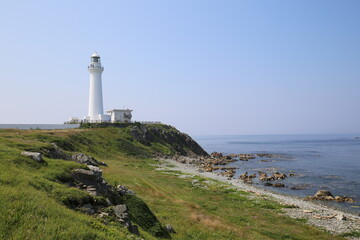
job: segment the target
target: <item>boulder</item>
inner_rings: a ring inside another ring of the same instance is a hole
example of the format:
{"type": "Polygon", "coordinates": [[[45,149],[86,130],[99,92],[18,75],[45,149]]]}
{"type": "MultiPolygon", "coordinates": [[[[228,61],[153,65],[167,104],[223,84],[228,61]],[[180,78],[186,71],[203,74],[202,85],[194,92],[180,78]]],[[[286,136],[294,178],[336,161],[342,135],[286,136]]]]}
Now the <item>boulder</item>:
{"type": "Polygon", "coordinates": [[[101,218],[104,218],[109,216],[109,214],[105,212],[101,212],[98,216],[101,218]]]}
{"type": "Polygon", "coordinates": [[[349,197],[343,196],[338,196],[334,197],[331,193],[330,191],[326,190],[318,190],[316,194],[313,196],[308,196],[303,199],[307,201],[310,200],[322,200],[329,201],[346,202],[351,203],[355,202],[355,200],[349,197]]]}
{"type": "Polygon", "coordinates": [[[260,181],[274,181],[275,179],[275,177],[273,176],[267,176],[267,174],[262,172],[259,172],[259,177],[260,181]]]}
{"type": "Polygon", "coordinates": [[[256,173],[254,173],[250,175],[249,174],[248,178],[256,178],[256,173]]]}
{"type": "Polygon", "coordinates": [[[88,165],[88,168],[93,172],[95,176],[100,177],[102,177],[102,171],[99,167],[91,165],[88,165]]]}
{"type": "Polygon", "coordinates": [[[355,201],[355,200],[349,197],[343,196],[337,196],[333,199],[338,202],[343,202],[354,203],[355,201]]]}
{"type": "Polygon", "coordinates": [[[75,162],[82,164],[97,166],[107,166],[107,164],[96,160],[96,159],[90,156],[80,153],[79,153],[71,156],[71,160],[73,160],[75,162]]]}
{"type": "Polygon", "coordinates": [[[70,154],[65,153],[56,143],[51,143],[51,146],[53,147],[45,148],[43,149],[44,155],[49,158],[56,159],[60,159],[69,160],[70,158],[70,154]]]}
{"type": "Polygon", "coordinates": [[[316,194],[315,193],[314,197],[326,197],[331,196],[329,197],[334,197],[331,193],[330,191],[326,190],[318,190],[316,194]]]}
{"type": "Polygon", "coordinates": [[[165,227],[166,231],[170,233],[176,233],[176,232],[173,227],[169,224],[166,224],[165,227]]]}
{"type": "Polygon", "coordinates": [[[37,152],[33,152],[23,151],[21,154],[34,160],[38,162],[42,162],[43,161],[41,153],[37,152]]]}
{"type": "Polygon", "coordinates": [[[248,161],[250,159],[254,159],[257,157],[253,154],[239,154],[239,159],[242,161],[248,161]]]}
{"type": "Polygon", "coordinates": [[[292,190],[305,190],[306,188],[300,185],[298,185],[293,187],[289,188],[292,190]]]}
{"type": "Polygon", "coordinates": [[[347,217],[342,214],[338,214],[338,216],[337,214],[335,218],[340,221],[347,220],[347,217]]]}
{"type": "Polygon", "coordinates": [[[276,187],[284,187],[286,186],[282,183],[275,183],[271,186],[276,187]]]}
{"type": "Polygon", "coordinates": [[[131,224],[128,228],[128,229],[131,233],[136,235],[139,236],[140,236],[140,233],[138,229],[137,225],[133,225],[131,224]]]}
{"type": "Polygon", "coordinates": [[[92,205],[90,203],[83,205],[81,208],[81,210],[87,214],[92,215],[95,213],[95,212],[92,205]]]}
{"type": "Polygon", "coordinates": [[[279,155],[268,153],[257,153],[256,155],[259,157],[273,158],[278,156],[279,155]]]}
{"type": "Polygon", "coordinates": [[[241,174],[239,178],[243,180],[247,179],[248,177],[248,172],[245,172],[241,174]]]}
{"type": "Polygon", "coordinates": [[[286,174],[281,173],[277,172],[276,171],[273,175],[273,177],[277,180],[282,180],[286,178],[287,177],[286,174]]]}
{"type": "Polygon", "coordinates": [[[84,169],[74,169],[72,173],[72,179],[76,182],[79,187],[84,187],[84,185],[86,189],[94,188],[94,185],[98,185],[99,184],[101,179],[96,175],[95,174],[93,171],[84,169]]]}
{"type": "Polygon", "coordinates": [[[120,205],[116,205],[113,210],[116,217],[118,217],[120,223],[121,223],[126,227],[128,228],[129,232],[134,233],[132,234],[140,235],[138,228],[136,225],[133,225],[129,218],[128,210],[126,205],[122,204],[120,205]]]}
{"type": "Polygon", "coordinates": [[[241,179],[246,183],[251,183],[249,184],[253,183],[252,180],[252,179],[256,177],[256,174],[255,173],[250,175],[248,175],[248,172],[243,172],[245,173],[241,174],[239,178],[241,179]]]}
{"type": "Polygon", "coordinates": [[[122,185],[118,185],[116,188],[117,193],[122,196],[127,195],[135,195],[135,193],[131,190],[130,190],[126,187],[122,185]]]}
{"type": "Polygon", "coordinates": [[[93,170],[79,169],[74,169],[71,176],[75,184],[78,188],[86,190],[88,193],[94,196],[104,195],[111,194],[112,190],[112,186],[111,186],[102,178],[102,174],[100,169],[97,167],[93,166],[87,166],[93,170]]]}
{"type": "Polygon", "coordinates": [[[226,177],[231,178],[235,175],[236,171],[232,170],[230,170],[228,171],[222,172],[221,175],[226,176],[226,177]]]}
{"type": "Polygon", "coordinates": [[[222,158],[223,156],[223,154],[218,152],[214,152],[210,154],[210,157],[215,158],[222,158]]]}
{"type": "Polygon", "coordinates": [[[123,219],[128,218],[128,214],[126,205],[122,204],[123,205],[116,205],[114,208],[114,212],[117,217],[121,219],[123,219]]]}

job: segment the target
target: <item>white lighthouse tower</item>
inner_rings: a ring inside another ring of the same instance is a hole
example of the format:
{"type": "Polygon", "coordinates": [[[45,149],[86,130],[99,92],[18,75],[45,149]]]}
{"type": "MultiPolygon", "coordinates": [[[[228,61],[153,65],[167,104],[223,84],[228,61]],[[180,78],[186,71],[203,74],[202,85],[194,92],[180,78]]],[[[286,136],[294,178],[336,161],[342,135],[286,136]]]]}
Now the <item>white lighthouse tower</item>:
{"type": "Polygon", "coordinates": [[[90,86],[89,97],[88,116],[84,117],[82,121],[76,117],[71,117],[69,121],[64,123],[70,124],[87,123],[132,123],[132,116],[131,112],[134,110],[126,109],[115,109],[107,111],[108,114],[104,114],[103,107],[102,82],[102,73],[104,69],[101,64],[100,57],[96,52],[91,55],[91,61],[88,67],[88,71],[90,72],[90,86]]]}
{"type": "Polygon", "coordinates": [[[90,72],[90,83],[89,102],[88,115],[85,120],[88,122],[105,122],[110,120],[109,116],[103,114],[103,107],[102,84],[102,73],[104,69],[101,64],[100,56],[95,52],[91,57],[91,61],[88,67],[88,71],[90,72]]]}

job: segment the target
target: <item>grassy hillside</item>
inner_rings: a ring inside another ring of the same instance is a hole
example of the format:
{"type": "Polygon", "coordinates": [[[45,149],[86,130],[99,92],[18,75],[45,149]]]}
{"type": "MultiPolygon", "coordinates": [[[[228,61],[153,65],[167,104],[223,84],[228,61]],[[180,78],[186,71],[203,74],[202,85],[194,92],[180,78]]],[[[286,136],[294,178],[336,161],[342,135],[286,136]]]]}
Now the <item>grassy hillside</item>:
{"type": "Polygon", "coordinates": [[[306,225],[302,222],[278,214],[284,206],[241,192],[236,191],[225,185],[200,178],[179,178],[177,172],[170,171],[164,172],[154,170],[157,161],[150,158],[153,154],[206,154],[186,137],[173,128],[163,125],[142,126],[126,125],[125,126],[59,130],[0,130],[0,163],[2,167],[0,174],[0,239],[137,239],[116,221],[102,219],[83,213],[75,207],[88,203],[101,203],[105,200],[101,196],[95,197],[91,196],[86,192],[64,183],[71,181],[72,169],[88,167],[67,160],[55,159],[49,153],[53,148],[52,142],[57,144],[66,154],[81,153],[87,154],[107,163],[108,167],[102,167],[105,179],[111,184],[116,185],[121,184],[135,191],[136,196],[127,196],[119,200],[128,205],[131,220],[140,227],[141,237],[145,239],[307,239],[342,239],[306,225]],[[21,155],[23,150],[43,152],[45,162],[37,162],[21,155]],[[161,227],[167,224],[172,225],[177,233],[169,235],[160,235],[161,227]]]}

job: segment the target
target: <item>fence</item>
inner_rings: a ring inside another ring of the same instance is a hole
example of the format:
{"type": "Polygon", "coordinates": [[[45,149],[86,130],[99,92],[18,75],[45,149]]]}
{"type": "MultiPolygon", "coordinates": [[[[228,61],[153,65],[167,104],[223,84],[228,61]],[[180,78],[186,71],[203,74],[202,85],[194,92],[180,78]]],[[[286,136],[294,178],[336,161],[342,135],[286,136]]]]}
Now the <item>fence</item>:
{"type": "Polygon", "coordinates": [[[66,124],[74,124],[91,123],[138,123],[136,122],[143,124],[161,124],[161,121],[135,121],[119,122],[120,121],[115,122],[111,122],[111,120],[82,120],[80,121],[68,121],[63,123],[66,124]]]}

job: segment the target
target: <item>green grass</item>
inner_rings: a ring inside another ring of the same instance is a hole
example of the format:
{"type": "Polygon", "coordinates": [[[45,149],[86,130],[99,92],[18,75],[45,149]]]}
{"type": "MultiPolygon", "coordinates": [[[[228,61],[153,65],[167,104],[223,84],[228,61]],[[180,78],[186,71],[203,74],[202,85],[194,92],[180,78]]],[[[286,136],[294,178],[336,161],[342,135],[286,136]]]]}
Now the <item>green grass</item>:
{"type": "MultiPolygon", "coordinates": [[[[93,197],[78,189],[70,187],[62,183],[71,180],[70,175],[73,169],[85,166],[69,161],[46,158],[44,163],[38,163],[20,155],[22,150],[41,151],[52,147],[50,143],[54,142],[68,153],[82,152],[107,163],[110,167],[102,167],[106,180],[114,185],[121,184],[136,192],[136,196],[128,196],[118,200],[128,206],[131,220],[140,227],[142,238],[147,239],[169,238],[174,239],[227,239],[344,239],[340,236],[335,236],[307,225],[301,220],[292,219],[279,214],[284,207],[272,201],[266,200],[246,192],[238,191],[225,184],[199,177],[179,178],[180,172],[169,170],[165,172],[155,170],[158,161],[148,158],[151,154],[159,150],[164,153],[174,152],[171,146],[157,138],[151,146],[144,145],[133,139],[129,134],[129,126],[63,130],[0,130],[0,163],[2,167],[0,174],[0,239],[130,239],[134,238],[112,218],[103,220],[74,210],[83,204],[105,201],[100,197],[93,197]],[[163,228],[165,224],[171,224],[177,233],[170,236],[164,233],[163,228]],[[198,184],[192,184],[195,179],[198,184]]],[[[165,126],[170,132],[174,130],[165,126]]]]}
{"type": "Polygon", "coordinates": [[[139,170],[136,165],[123,168],[122,162],[128,160],[120,159],[106,161],[113,167],[105,169],[105,175],[109,180],[121,182],[135,191],[147,204],[163,224],[171,224],[178,233],[172,235],[173,239],[343,239],[318,230],[313,227],[306,225],[301,221],[277,214],[285,207],[276,203],[253,196],[249,199],[249,193],[237,191],[230,187],[216,182],[208,183],[207,179],[196,177],[197,182],[207,187],[191,185],[194,178],[178,178],[178,171],[165,171],[166,175],[161,171],[155,171],[150,165],[139,170]]]}
{"type": "Polygon", "coordinates": [[[341,234],[341,236],[346,237],[353,237],[360,238],[360,231],[353,231],[353,232],[341,234]]]}

